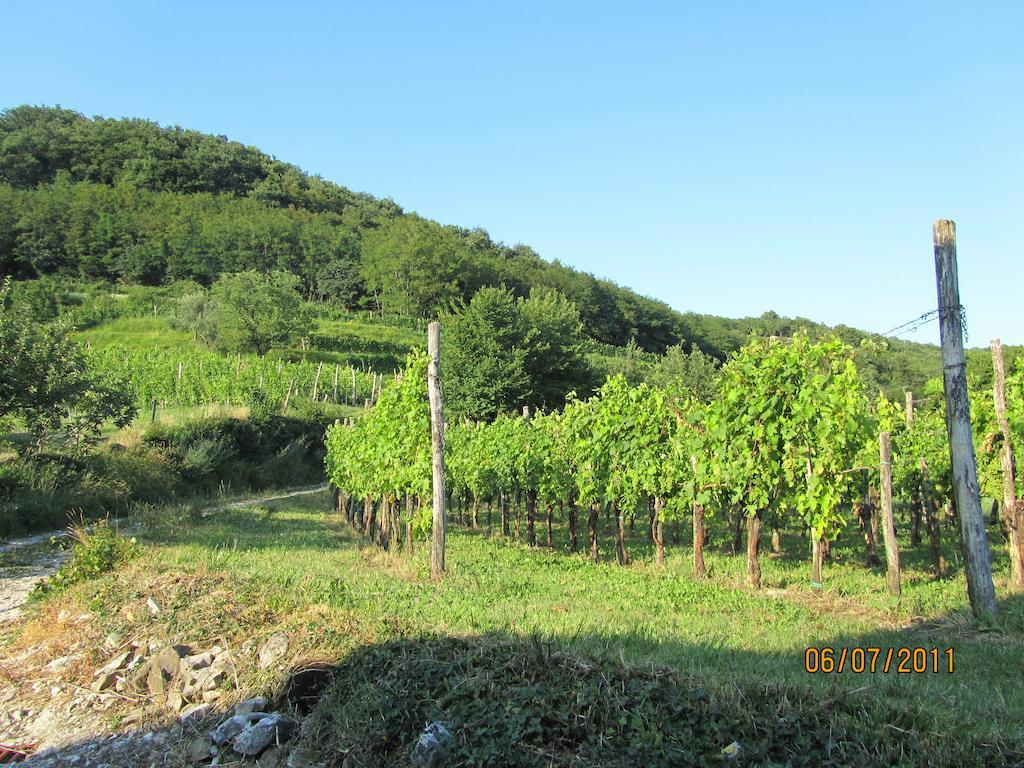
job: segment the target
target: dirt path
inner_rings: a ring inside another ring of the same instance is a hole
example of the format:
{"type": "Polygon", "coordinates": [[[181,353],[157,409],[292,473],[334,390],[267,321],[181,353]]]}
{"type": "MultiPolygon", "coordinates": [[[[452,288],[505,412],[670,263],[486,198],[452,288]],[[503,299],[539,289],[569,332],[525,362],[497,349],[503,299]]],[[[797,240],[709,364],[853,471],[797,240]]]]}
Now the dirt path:
{"type": "MultiPolygon", "coordinates": [[[[54,573],[70,555],[70,551],[56,548],[52,542],[69,536],[68,530],[57,530],[13,540],[0,545],[0,623],[17,619],[21,612],[21,608],[35,584],[54,573]]],[[[314,486],[308,486],[267,496],[253,497],[225,504],[214,504],[203,514],[208,515],[220,510],[241,508],[246,506],[320,492],[327,488],[326,483],[314,486]]],[[[127,522],[127,518],[118,518],[111,521],[117,523],[127,522]]]]}

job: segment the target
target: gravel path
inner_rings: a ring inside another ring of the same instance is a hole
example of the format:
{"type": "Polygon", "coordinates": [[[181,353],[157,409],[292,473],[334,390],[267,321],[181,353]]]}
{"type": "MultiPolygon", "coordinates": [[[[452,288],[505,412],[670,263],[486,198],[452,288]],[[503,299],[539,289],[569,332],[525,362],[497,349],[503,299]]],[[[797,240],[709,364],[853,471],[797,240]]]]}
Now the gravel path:
{"type": "MultiPolygon", "coordinates": [[[[14,620],[20,615],[22,607],[35,584],[54,573],[70,555],[70,550],[57,549],[51,542],[70,536],[67,530],[57,530],[13,540],[0,545],[0,623],[14,620]]],[[[225,504],[213,505],[207,514],[226,509],[235,509],[267,502],[320,492],[327,488],[326,483],[296,489],[269,496],[255,497],[225,504]]],[[[110,522],[125,522],[125,518],[118,518],[110,522]]]]}

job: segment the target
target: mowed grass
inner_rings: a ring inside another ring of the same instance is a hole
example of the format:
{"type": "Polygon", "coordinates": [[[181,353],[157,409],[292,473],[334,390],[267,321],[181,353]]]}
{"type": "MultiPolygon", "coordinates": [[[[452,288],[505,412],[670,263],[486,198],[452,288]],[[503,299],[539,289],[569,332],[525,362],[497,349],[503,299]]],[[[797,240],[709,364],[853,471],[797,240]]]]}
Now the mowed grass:
{"type": "Polygon", "coordinates": [[[612,542],[607,525],[601,535],[605,561],[595,565],[582,555],[564,552],[565,531],[556,529],[557,548],[531,547],[452,525],[448,542],[448,575],[438,584],[429,579],[429,549],[420,542],[414,555],[390,555],[362,542],[337,516],[328,514],[329,497],[322,494],[223,512],[210,517],[157,515],[139,538],[146,547],[145,569],[154,574],[202,574],[249,585],[244,592],[275,616],[317,615],[322,626],[312,646],[322,658],[340,658],[360,645],[423,635],[541,637],[574,652],[620,656],[625,662],[665,666],[700,679],[713,688],[750,690],[781,684],[830,700],[851,698],[870,710],[874,705],[927,714],[937,732],[970,733],[981,738],[1024,739],[1024,606],[1018,598],[1003,599],[1000,619],[980,627],[969,618],[962,575],[936,582],[927,571],[925,550],[905,553],[904,596],[898,603],[886,593],[883,571],[862,566],[854,531],[838,542],[822,593],[809,590],[809,565],[797,535],[786,536],[784,554],[763,556],[764,588],[754,592],[743,586],[744,558],[722,552],[728,532],[718,528],[708,558],[712,578],[699,582],[690,575],[689,549],[673,547],[663,568],[651,564],[639,535],[631,543],[636,562],[625,569],[608,560],[612,542]],[[803,666],[807,646],[904,648],[954,648],[955,672],[807,674],[803,666]]]}
{"type": "Polygon", "coordinates": [[[173,329],[165,316],[151,317],[124,317],[112,319],[78,332],[73,337],[78,341],[99,348],[115,346],[131,349],[161,349],[187,351],[197,346],[198,343],[190,332],[173,329]]]}

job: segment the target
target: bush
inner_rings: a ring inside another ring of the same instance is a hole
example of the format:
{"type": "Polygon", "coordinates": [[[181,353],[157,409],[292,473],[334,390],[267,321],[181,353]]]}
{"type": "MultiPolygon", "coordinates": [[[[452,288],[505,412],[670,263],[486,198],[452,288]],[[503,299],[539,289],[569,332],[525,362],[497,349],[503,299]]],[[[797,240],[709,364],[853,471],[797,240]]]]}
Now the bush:
{"type": "Polygon", "coordinates": [[[330,419],[312,409],[309,420],[268,414],[249,420],[208,416],[177,424],[155,423],[144,434],[140,446],[108,445],[80,455],[49,453],[22,456],[0,465],[0,537],[66,525],[69,513],[92,519],[128,513],[137,503],[158,504],[186,496],[210,495],[229,488],[235,491],[321,482],[324,456],[323,434],[330,419]]]}
{"type": "Polygon", "coordinates": [[[110,571],[139,554],[139,548],[134,537],[129,540],[110,526],[105,518],[98,523],[90,530],[83,522],[70,528],[70,533],[76,542],[70,560],[49,579],[39,583],[33,590],[29,598],[38,599],[47,595],[60,593],[76,583],[94,578],[110,571]]]}

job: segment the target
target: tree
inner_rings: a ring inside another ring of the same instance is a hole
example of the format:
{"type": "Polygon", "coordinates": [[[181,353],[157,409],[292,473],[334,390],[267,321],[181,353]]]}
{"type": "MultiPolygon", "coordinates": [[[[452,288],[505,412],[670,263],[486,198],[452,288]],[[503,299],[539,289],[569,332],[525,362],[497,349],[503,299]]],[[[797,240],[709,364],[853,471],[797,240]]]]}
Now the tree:
{"type": "Polygon", "coordinates": [[[584,337],[578,308],[558,291],[548,288],[533,288],[528,299],[520,300],[517,307],[525,332],[523,344],[525,350],[524,367],[530,382],[529,404],[540,407],[557,408],[564,404],[567,393],[590,384],[591,372],[584,353],[584,337]]]}
{"type": "Polygon", "coordinates": [[[489,419],[502,412],[512,410],[524,402],[530,391],[530,378],[525,368],[526,352],[523,345],[525,333],[518,306],[510,291],[504,288],[483,288],[462,311],[449,317],[445,322],[443,363],[449,372],[445,381],[446,406],[454,418],[461,416],[489,419]]]}
{"type": "Polygon", "coordinates": [[[170,323],[173,328],[187,330],[193,333],[194,338],[209,346],[213,345],[217,338],[218,306],[207,291],[201,289],[183,296],[177,300],[170,323]]]}
{"type": "Polygon", "coordinates": [[[222,276],[211,289],[211,298],[216,304],[215,321],[216,345],[231,350],[251,350],[263,357],[274,345],[279,345],[305,333],[309,327],[309,322],[302,309],[299,291],[300,285],[299,279],[290,273],[277,271],[266,273],[251,270],[222,276]]]}
{"type": "Polygon", "coordinates": [[[4,371],[0,383],[0,421],[13,417],[23,419],[38,450],[46,440],[79,445],[98,438],[101,425],[110,420],[118,427],[127,426],[137,413],[128,379],[111,373],[101,373],[91,369],[80,346],[70,338],[71,326],[63,321],[37,323],[29,314],[13,309],[9,301],[10,285],[6,280],[0,290],[0,370],[4,371]]]}
{"type": "Polygon", "coordinates": [[[363,241],[361,273],[368,289],[376,294],[382,307],[397,314],[423,316],[442,310],[464,296],[460,286],[466,275],[467,252],[461,242],[435,223],[412,215],[392,221],[379,229],[369,232],[363,241]]]}
{"type": "Polygon", "coordinates": [[[698,348],[694,348],[688,353],[684,350],[684,345],[680,343],[669,347],[647,375],[647,382],[666,391],[671,397],[679,399],[691,396],[703,403],[709,403],[715,396],[720,373],[717,359],[705,354],[698,348]]]}

